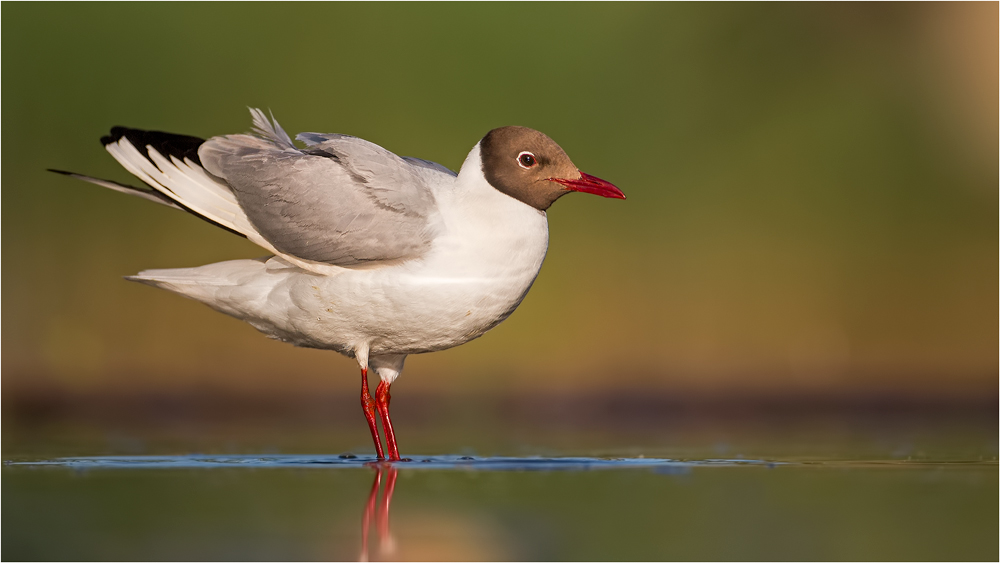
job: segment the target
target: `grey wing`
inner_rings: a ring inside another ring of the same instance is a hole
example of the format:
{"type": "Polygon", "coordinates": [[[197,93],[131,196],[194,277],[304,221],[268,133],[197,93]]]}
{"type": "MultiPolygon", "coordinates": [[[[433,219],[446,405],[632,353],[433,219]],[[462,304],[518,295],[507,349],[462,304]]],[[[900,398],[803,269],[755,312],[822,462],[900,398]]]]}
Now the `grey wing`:
{"type": "Polygon", "coordinates": [[[343,266],[416,258],[427,250],[436,233],[435,202],[424,175],[403,159],[375,144],[354,137],[326,134],[302,151],[294,147],[283,131],[274,135],[258,126],[257,131],[267,136],[235,135],[212,138],[199,148],[199,158],[208,171],[228,183],[252,225],[278,251],[302,259],[343,266]]]}
{"type": "Polygon", "coordinates": [[[453,177],[457,177],[457,173],[450,169],[440,164],[435,162],[414,157],[404,156],[403,159],[404,160],[412,165],[420,168],[428,174],[441,173],[453,177]]]}
{"type": "MultiPolygon", "coordinates": [[[[440,180],[442,176],[457,177],[457,173],[450,169],[436,162],[409,156],[402,156],[402,160],[411,165],[411,170],[416,174],[430,181],[440,180]]],[[[328,143],[359,141],[363,143],[368,143],[358,138],[345,135],[337,134],[301,133],[295,137],[311,148],[328,143]]],[[[382,150],[378,145],[372,145],[382,150]]]]}

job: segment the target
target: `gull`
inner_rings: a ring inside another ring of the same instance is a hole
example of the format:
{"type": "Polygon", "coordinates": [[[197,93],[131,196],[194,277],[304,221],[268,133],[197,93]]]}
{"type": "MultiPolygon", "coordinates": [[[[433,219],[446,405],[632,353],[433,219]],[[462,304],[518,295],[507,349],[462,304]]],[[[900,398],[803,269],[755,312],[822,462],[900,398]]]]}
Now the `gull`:
{"type": "Polygon", "coordinates": [[[435,162],[397,155],[364,139],[340,134],[299,133],[297,147],[275,119],[251,107],[252,133],[202,138],[116,126],[101,141],[108,153],[145,185],[134,186],[60,170],[53,171],[188,212],[249,240],[272,254],[263,258],[226,261],[193,268],[144,270],[126,279],[174,292],[246,322],[269,337],[303,347],[333,350],[356,360],[362,375],[361,403],[379,460],[401,460],[389,412],[390,386],[401,373],[407,355],[443,350],[474,340],[507,318],[520,304],[539,272],[548,247],[547,209],[561,196],[573,191],[626,199],[615,185],[579,171],[561,147],[543,133],[526,127],[508,126],[491,130],[471,149],[458,174],[435,162]],[[368,383],[369,369],[381,378],[373,398],[368,383]],[[383,451],[376,420],[377,411],[387,443],[383,451]]]}

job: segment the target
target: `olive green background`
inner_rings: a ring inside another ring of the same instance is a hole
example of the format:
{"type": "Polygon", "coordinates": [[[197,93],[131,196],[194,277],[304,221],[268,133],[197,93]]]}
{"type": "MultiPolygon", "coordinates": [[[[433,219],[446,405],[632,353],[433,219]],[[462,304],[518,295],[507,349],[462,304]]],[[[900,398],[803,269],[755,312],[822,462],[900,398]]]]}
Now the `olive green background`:
{"type": "Polygon", "coordinates": [[[996,3],[966,4],[600,4],[250,4],[4,3],[2,9],[2,363],[5,398],[27,391],[100,393],[104,390],[355,391],[358,376],[354,363],[331,352],[298,349],[265,339],[250,327],[176,296],[120,279],[141,269],[190,266],[265,253],[242,239],[181,213],[46,172],[52,167],[130,182],[131,178],[101,148],[97,139],[117,124],[207,137],[249,130],[248,106],[269,108],[287,130],[356,134],[402,155],[423,157],[457,169],[478,138],[494,127],[516,123],[544,131],[562,145],[582,170],[616,183],[629,197],[625,202],[573,194],[550,209],[551,250],[537,282],[515,315],[483,338],[451,351],[410,358],[397,389],[457,392],[632,388],[703,394],[874,394],[994,398],[997,390],[998,12],[996,3]]]}
{"type": "MultiPolygon", "coordinates": [[[[396,551],[380,552],[373,529],[371,557],[403,559],[648,560],[984,560],[997,558],[998,226],[998,5],[954,3],[474,3],[3,3],[0,41],[2,105],[2,366],[4,462],[50,459],[60,456],[373,452],[357,403],[358,367],[334,352],[295,349],[190,300],[121,279],[145,268],[184,267],[265,254],[249,242],[180,212],[44,171],[53,167],[133,183],[97,141],[112,125],[208,136],[248,131],[248,106],[270,109],[287,130],[351,133],[393,150],[456,168],[488,129],[512,123],[540,129],[559,142],[582,170],[619,185],[627,201],[571,194],[550,209],[550,254],[532,291],[512,317],[482,338],[452,350],[412,357],[394,387],[393,418],[403,455],[578,456],[769,460],[777,466],[697,467],[664,474],[635,470],[547,472],[436,471],[400,464],[391,522],[396,551]]],[[[3,464],[3,559],[348,559],[357,557],[372,474],[369,469],[237,467],[213,470],[40,468],[3,464]]]]}

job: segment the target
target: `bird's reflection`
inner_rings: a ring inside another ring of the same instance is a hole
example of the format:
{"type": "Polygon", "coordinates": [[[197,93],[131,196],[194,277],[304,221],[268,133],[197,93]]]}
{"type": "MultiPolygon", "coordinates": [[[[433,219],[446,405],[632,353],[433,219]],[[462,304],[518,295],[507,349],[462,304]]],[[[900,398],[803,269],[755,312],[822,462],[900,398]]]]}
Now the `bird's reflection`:
{"type": "Polygon", "coordinates": [[[397,469],[390,464],[380,463],[375,463],[371,465],[376,472],[372,487],[365,507],[362,524],[362,549],[359,561],[369,561],[369,532],[374,518],[379,537],[379,553],[383,556],[391,557],[395,551],[395,544],[389,529],[389,515],[390,505],[398,473],[397,469]],[[385,485],[380,504],[379,501],[379,492],[384,479],[385,485]]]}

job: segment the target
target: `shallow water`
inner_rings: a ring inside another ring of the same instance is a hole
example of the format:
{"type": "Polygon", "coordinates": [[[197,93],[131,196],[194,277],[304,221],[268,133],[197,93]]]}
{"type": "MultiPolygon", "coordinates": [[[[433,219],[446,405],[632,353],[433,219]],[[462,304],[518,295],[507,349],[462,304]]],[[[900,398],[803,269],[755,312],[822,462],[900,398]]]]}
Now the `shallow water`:
{"type": "Polygon", "coordinates": [[[277,456],[192,455],[82,457],[5,463],[3,559],[473,559],[653,559],[989,559],[997,556],[997,466],[993,463],[871,462],[779,462],[764,460],[699,460],[567,458],[479,458],[468,456],[414,456],[412,463],[378,464],[365,457],[285,455],[277,456]]]}
{"type": "Polygon", "coordinates": [[[404,448],[412,462],[375,464],[363,425],[235,421],[231,424],[195,424],[189,412],[169,424],[129,421],[48,426],[5,426],[2,506],[4,513],[2,556],[4,560],[845,560],[997,560],[998,475],[995,413],[980,418],[890,418],[842,416],[765,421],[759,416],[727,422],[663,421],[615,430],[607,420],[563,427],[509,419],[474,428],[407,421],[404,448]],[[455,443],[501,455],[478,455],[473,451],[444,455],[411,455],[453,449],[455,443]],[[334,442],[359,444],[345,453],[308,454],[334,442]]]}

